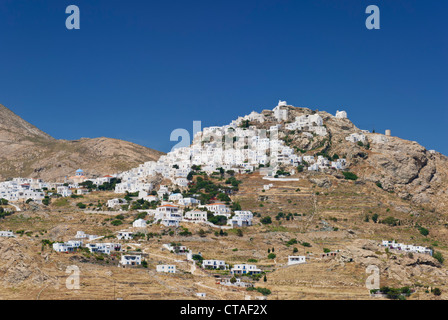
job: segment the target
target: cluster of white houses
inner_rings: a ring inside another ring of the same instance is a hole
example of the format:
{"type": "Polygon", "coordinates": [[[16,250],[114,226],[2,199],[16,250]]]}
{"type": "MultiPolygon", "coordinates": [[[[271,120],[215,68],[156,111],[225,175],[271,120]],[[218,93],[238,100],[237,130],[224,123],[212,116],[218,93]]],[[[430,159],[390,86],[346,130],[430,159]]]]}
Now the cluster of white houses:
{"type": "MultiPolygon", "coordinates": [[[[53,183],[45,182],[41,179],[25,178],[15,178],[9,181],[0,182],[0,199],[5,199],[11,202],[24,202],[30,199],[40,204],[45,197],[45,190],[49,190],[50,194],[57,194],[63,197],[68,197],[74,194],[86,194],[86,189],[80,187],[78,183],[53,183]]],[[[78,171],[82,171],[80,168],[78,171]]]]}
{"type": "MultiPolygon", "coordinates": [[[[81,194],[86,191],[79,187],[79,183],[89,180],[96,185],[110,183],[114,178],[122,181],[116,184],[115,192],[121,194],[127,192],[132,193],[139,192],[139,198],[152,202],[158,200],[168,193],[171,197],[169,201],[178,201],[178,205],[189,205],[198,204],[198,200],[191,198],[185,198],[175,199],[176,195],[170,195],[167,188],[160,188],[156,195],[148,195],[155,187],[148,178],[158,175],[170,180],[172,184],[181,187],[187,187],[189,182],[187,178],[194,166],[200,166],[202,171],[210,174],[221,169],[242,173],[251,172],[261,167],[266,168],[262,171],[269,176],[275,175],[280,166],[295,166],[302,165],[310,171],[316,171],[330,169],[342,170],[346,168],[346,159],[329,160],[324,157],[304,156],[296,154],[294,149],[286,145],[284,140],[279,138],[279,129],[299,131],[304,135],[311,138],[315,135],[324,136],[328,134],[322,118],[318,113],[303,115],[290,122],[289,107],[286,101],[280,101],[270,114],[253,112],[245,117],[240,117],[227,125],[204,128],[196,133],[190,146],[175,148],[167,154],[160,157],[158,161],[150,161],[130,170],[116,174],[92,179],[88,179],[82,169],[77,170],[74,176],[70,177],[63,183],[47,183],[39,179],[30,179],[16,178],[10,181],[0,182],[0,197],[13,202],[24,201],[31,199],[38,202],[43,200],[45,196],[44,190],[52,190],[64,197],[70,196],[74,193],[81,194]],[[254,125],[250,125],[247,121],[260,124],[265,122],[276,123],[267,129],[260,129],[254,125]]],[[[351,134],[345,139],[354,143],[367,141],[365,135],[368,131],[362,130],[357,133],[351,134]]],[[[126,200],[117,198],[108,201],[107,206],[113,208],[124,204],[126,200]]],[[[338,110],[335,116],[338,120],[347,118],[347,112],[338,110]]],[[[165,219],[168,224],[179,218],[174,215],[173,219],[165,219]]],[[[190,214],[189,219],[199,217],[190,214]]]]}
{"type": "MultiPolygon", "coordinates": [[[[254,112],[247,116],[239,118],[224,126],[208,127],[196,133],[190,146],[175,149],[162,157],[157,161],[146,162],[138,167],[121,173],[88,180],[83,170],[77,170],[74,176],[68,178],[65,183],[47,183],[39,179],[30,179],[16,178],[10,181],[0,182],[0,197],[13,202],[31,199],[35,201],[42,201],[45,196],[43,190],[54,190],[63,197],[67,197],[75,193],[84,193],[83,189],[79,187],[79,183],[89,180],[96,185],[100,185],[111,182],[114,178],[122,180],[115,186],[115,192],[121,194],[127,192],[133,193],[140,192],[139,197],[150,202],[163,197],[169,190],[161,188],[156,195],[147,195],[154,189],[154,185],[147,182],[149,177],[159,174],[170,180],[173,185],[184,187],[188,185],[188,176],[194,166],[201,166],[201,170],[209,174],[215,172],[219,169],[230,170],[241,173],[250,172],[260,167],[269,167],[265,174],[273,175],[281,165],[289,165],[296,166],[301,164],[314,171],[332,168],[339,170],[345,168],[346,163],[345,159],[330,161],[321,156],[300,156],[295,153],[293,148],[286,146],[284,140],[278,138],[279,129],[284,125],[286,130],[299,130],[310,138],[314,135],[326,136],[327,131],[322,118],[319,114],[303,115],[296,118],[294,122],[284,123],[288,121],[288,104],[284,101],[279,101],[278,105],[273,109],[272,116],[268,116],[254,112]],[[245,120],[261,123],[273,119],[278,122],[267,129],[260,129],[255,126],[243,126],[245,120]]],[[[366,138],[362,132],[352,134],[346,139],[355,142],[365,142],[366,138]]],[[[177,199],[173,196],[170,201],[178,200],[181,205],[198,204],[195,198],[177,199]]],[[[112,199],[107,203],[107,207],[115,207],[124,203],[124,199],[112,199]]],[[[346,111],[337,111],[335,118],[347,118],[346,111]]]]}
{"type": "Polygon", "coordinates": [[[424,247],[422,246],[408,245],[400,243],[396,243],[393,239],[392,241],[388,240],[383,240],[382,242],[382,246],[390,249],[400,251],[412,253],[419,253],[433,255],[433,251],[429,248],[424,247]]]}
{"type": "MultiPolygon", "coordinates": [[[[171,180],[172,184],[182,187],[188,186],[188,176],[194,166],[201,166],[201,170],[209,174],[215,172],[219,169],[230,170],[241,173],[251,172],[262,166],[272,168],[265,173],[272,175],[282,165],[289,165],[296,166],[305,163],[313,168],[309,170],[316,170],[329,168],[344,169],[346,164],[344,158],[331,162],[324,158],[311,156],[303,157],[296,154],[293,148],[286,145],[284,140],[279,138],[278,134],[288,117],[288,110],[286,102],[280,101],[273,111],[274,118],[279,122],[268,129],[260,129],[255,126],[242,126],[246,120],[262,123],[268,120],[265,115],[254,112],[247,116],[239,118],[224,126],[207,127],[195,135],[192,144],[187,147],[176,148],[156,161],[150,161],[130,170],[116,175],[122,182],[116,185],[115,193],[121,193],[128,192],[133,193],[142,191],[149,192],[153,190],[154,186],[146,182],[148,177],[160,174],[163,178],[171,180]]],[[[311,138],[315,135],[326,136],[327,132],[320,114],[297,116],[296,121],[285,125],[286,130],[299,130],[311,138]]],[[[345,118],[347,114],[343,111],[338,111],[336,118],[345,118]]],[[[158,194],[159,198],[165,194],[159,190],[158,194]]]]}
{"type": "MultiPolygon", "coordinates": [[[[183,222],[207,223],[208,219],[208,212],[210,212],[216,216],[223,216],[227,218],[227,225],[234,227],[244,227],[251,226],[253,222],[253,213],[250,211],[238,211],[232,212],[229,206],[223,203],[219,202],[203,205],[198,204],[194,210],[187,210],[183,204],[182,207],[171,202],[163,202],[155,209],[144,210],[149,213],[147,214],[153,217],[153,223],[159,223],[168,227],[178,227],[182,221],[183,222]]],[[[147,226],[147,222],[141,218],[133,222],[133,228],[144,228],[147,226]]]]}

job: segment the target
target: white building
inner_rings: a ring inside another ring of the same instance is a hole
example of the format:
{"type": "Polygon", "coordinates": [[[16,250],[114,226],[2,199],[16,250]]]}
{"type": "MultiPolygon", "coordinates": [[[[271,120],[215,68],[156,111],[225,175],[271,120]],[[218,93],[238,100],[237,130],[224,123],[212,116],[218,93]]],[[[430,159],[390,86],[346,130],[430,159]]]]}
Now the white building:
{"type": "Polygon", "coordinates": [[[133,238],[133,232],[127,231],[119,231],[117,237],[117,239],[122,240],[132,240],[133,238]]]}
{"type": "Polygon", "coordinates": [[[110,255],[112,251],[113,252],[117,252],[121,250],[121,244],[113,243],[90,243],[85,246],[89,249],[90,252],[95,253],[101,253],[110,255]]]}
{"type": "Polygon", "coordinates": [[[126,204],[128,202],[125,199],[115,198],[107,201],[107,207],[112,208],[122,205],[126,204]]]}
{"type": "Polygon", "coordinates": [[[225,264],[225,261],[219,260],[203,260],[202,265],[203,268],[206,269],[213,269],[226,270],[228,269],[228,265],[225,264]]]}
{"type": "Polygon", "coordinates": [[[232,275],[248,275],[259,274],[262,272],[256,265],[242,264],[237,264],[230,270],[232,275]]]}
{"type": "Polygon", "coordinates": [[[339,111],[339,109],[336,113],[335,117],[339,119],[346,119],[347,117],[347,112],[345,111],[339,111]]]}
{"type": "Polygon", "coordinates": [[[0,231],[0,237],[15,237],[14,233],[11,231],[0,231]]]}
{"type": "Polygon", "coordinates": [[[213,212],[214,215],[222,215],[228,217],[230,216],[231,212],[230,208],[225,204],[223,203],[211,203],[213,204],[209,204],[205,205],[205,208],[209,211],[213,212]]]}
{"type": "Polygon", "coordinates": [[[279,122],[288,120],[288,111],[286,108],[287,104],[286,101],[282,101],[280,100],[278,105],[273,109],[274,113],[274,116],[277,120],[279,122]]]}
{"type": "Polygon", "coordinates": [[[156,267],[156,271],[158,272],[165,273],[176,273],[176,266],[174,265],[157,265],[156,267]]]}
{"type": "Polygon", "coordinates": [[[121,265],[124,266],[134,266],[141,265],[142,260],[140,255],[122,255],[120,262],[121,265]]]}
{"type": "Polygon", "coordinates": [[[91,235],[87,234],[83,231],[77,231],[76,236],[75,234],[75,239],[85,239],[90,240],[88,241],[95,239],[100,237],[96,235],[91,235]]]}
{"type": "Polygon", "coordinates": [[[55,243],[53,244],[53,248],[56,252],[60,252],[65,253],[73,252],[78,248],[82,246],[82,241],[67,241],[69,242],[61,243],[55,243]]]}
{"type": "Polygon", "coordinates": [[[393,250],[401,251],[405,252],[418,253],[433,255],[433,251],[431,249],[421,246],[410,245],[406,245],[401,243],[397,243],[394,241],[383,240],[382,243],[383,246],[393,250]]]}
{"type": "Polygon", "coordinates": [[[345,138],[346,140],[351,142],[354,143],[360,142],[364,143],[366,142],[366,138],[364,134],[362,133],[354,133],[345,138]]]}
{"type": "Polygon", "coordinates": [[[293,265],[306,263],[306,257],[304,256],[288,256],[288,265],[293,265]]]}
{"type": "Polygon", "coordinates": [[[141,219],[138,219],[133,222],[133,227],[136,228],[146,228],[147,226],[147,224],[145,220],[141,219]]]}
{"type": "Polygon", "coordinates": [[[161,224],[169,227],[170,226],[178,227],[183,217],[182,218],[182,213],[177,206],[170,204],[164,204],[156,209],[155,216],[155,221],[161,221],[161,224]]]}
{"type": "Polygon", "coordinates": [[[185,246],[173,244],[164,244],[163,247],[167,249],[169,251],[173,253],[188,253],[189,251],[189,249],[185,246]]]}
{"type": "Polygon", "coordinates": [[[63,197],[70,197],[72,194],[72,192],[68,186],[58,186],[57,189],[57,193],[61,195],[63,197]]]}
{"type": "Polygon", "coordinates": [[[185,220],[201,222],[205,222],[208,220],[207,217],[207,213],[208,212],[195,210],[196,211],[189,211],[185,213],[184,218],[185,220]]]}
{"type": "Polygon", "coordinates": [[[234,227],[243,227],[252,226],[253,214],[251,211],[235,211],[235,215],[228,222],[228,224],[233,226],[234,227]]]}

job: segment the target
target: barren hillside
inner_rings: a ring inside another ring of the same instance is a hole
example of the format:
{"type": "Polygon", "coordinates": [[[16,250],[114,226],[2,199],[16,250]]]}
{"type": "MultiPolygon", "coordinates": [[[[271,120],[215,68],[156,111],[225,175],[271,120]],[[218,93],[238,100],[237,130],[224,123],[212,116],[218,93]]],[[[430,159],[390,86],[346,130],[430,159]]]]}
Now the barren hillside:
{"type": "Polygon", "coordinates": [[[107,138],[83,139],[73,141],[57,140],[48,135],[22,119],[4,106],[0,105],[0,163],[0,180],[16,177],[24,177],[41,178],[48,181],[61,180],[66,176],[71,176],[77,168],[82,168],[90,176],[98,176],[127,170],[147,161],[156,160],[164,153],[132,143],[120,140],[107,138]]]}

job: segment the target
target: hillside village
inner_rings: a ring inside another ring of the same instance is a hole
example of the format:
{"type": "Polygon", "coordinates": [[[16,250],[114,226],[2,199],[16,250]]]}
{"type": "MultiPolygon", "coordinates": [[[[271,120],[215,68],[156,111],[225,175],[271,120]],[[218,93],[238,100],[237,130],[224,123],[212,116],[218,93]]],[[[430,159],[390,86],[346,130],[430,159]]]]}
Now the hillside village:
{"type": "MultiPolygon", "coordinates": [[[[322,222],[311,220],[317,213],[316,199],[338,179],[356,184],[359,177],[350,170],[372,145],[385,143],[391,136],[390,129],[384,135],[351,127],[345,111],[337,111],[335,115],[327,116],[315,111],[295,108],[280,100],[275,108],[259,113],[255,111],[224,126],[205,128],[196,134],[190,146],[176,149],[154,161],[146,162],[130,170],[92,178],[81,168],[62,181],[49,182],[34,178],[15,178],[0,183],[1,214],[4,219],[21,213],[43,211],[52,216],[57,208],[65,210],[78,210],[92,219],[103,215],[110,218],[103,220],[115,230],[97,234],[88,234],[79,229],[52,240],[42,239],[42,251],[47,244],[56,254],[76,254],[93,255],[101,261],[109,261],[124,271],[128,268],[148,268],[148,262],[156,273],[167,274],[190,273],[194,275],[199,272],[221,286],[243,289],[255,297],[265,299],[271,291],[260,286],[268,283],[269,274],[279,268],[298,267],[318,261],[349,261],[344,252],[346,246],[338,240],[339,246],[319,253],[312,250],[310,242],[280,236],[288,251],[282,251],[281,262],[277,262],[280,253],[272,247],[268,249],[268,261],[274,261],[275,268],[268,262],[258,266],[259,254],[243,263],[222,259],[222,253],[213,253],[212,247],[201,253],[201,248],[184,246],[180,243],[159,243],[163,237],[191,237],[195,231],[201,239],[207,239],[207,235],[214,235],[217,242],[229,236],[244,238],[247,233],[252,237],[245,242],[251,242],[261,228],[268,228],[275,222],[278,230],[283,230],[282,223],[300,223],[301,228],[310,228],[310,221],[321,224],[320,230],[326,234],[338,231],[338,227],[332,226],[321,218],[322,222]],[[346,133],[341,130],[344,141],[355,148],[357,157],[346,158],[344,153],[328,153],[332,136],[340,132],[329,131],[327,124],[329,120],[352,129],[346,133]],[[303,213],[285,213],[278,203],[269,205],[277,196],[280,200],[295,193],[300,200],[286,199],[289,206],[300,204],[303,213]],[[279,211],[274,221],[269,214],[277,207],[279,211]],[[151,255],[158,256],[157,263],[151,264],[151,255]],[[304,246],[304,250],[297,250],[296,245],[304,246]],[[249,185],[256,180],[257,188],[249,185]],[[187,266],[178,266],[182,260],[187,266]],[[319,191],[310,191],[317,186],[319,191]],[[155,230],[163,230],[159,235],[155,230]],[[279,195],[280,190],[286,194],[279,195]]],[[[389,255],[393,252],[409,254],[409,259],[429,259],[435,268],[441,268],[443,261],[441,253],[421,243],[406,244],[398,243],[392,238],[376,239],[371,250],[389,255]]],[[[1,230],[0,237],[14,240],[23,237],[25,230],[1,230]]],[[[375,192],[383,192],[382,197],[390,197],[379,180],[371,183],[377,186],[375,192]]],[[[364,221],[376,220],[373,215],[363,212],[364,221]]],[[[389,222],[385,218],[381,223],[390,225],[402,223],[399,219],[389,222]]],[[[196,298],[208,297],[204,292],[195,292],[196,298]]],[[[345,219],[330,217],[330,221],[340,223],[345,219]]],[[[350,238],[354,232],[347,228],[345,235],[350,238]]],[[[418,226],[421,234],[425,228],[418,226]]]]}

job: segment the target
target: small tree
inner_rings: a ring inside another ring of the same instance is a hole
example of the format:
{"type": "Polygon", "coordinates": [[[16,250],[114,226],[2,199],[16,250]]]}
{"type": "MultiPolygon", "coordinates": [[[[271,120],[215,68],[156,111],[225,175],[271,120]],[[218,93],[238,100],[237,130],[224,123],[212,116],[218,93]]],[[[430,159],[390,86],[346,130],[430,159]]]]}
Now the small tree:
{"type": "Polygon", "coordinates": [[[267,216],[265,217],[260,220],[262,224],[271,224],[272,222],[272,221],[271,217],[267,216]]]}
{"type": "Polygon", "coordinates": [[[434,288],[432,291],[434,295],[439,296],[440,296],[442,292],[441,291],[439,288],[434,288]]]}
{"type": "Polygon", "coordinates": [[[421,235],[422,234],[424,236],[428,236],[429,234],[429,230],[423,227],[419,227],[419,231],[421,235]]]}
{"type": "Polygon", "coordinates": [[[355,174],[351,172],[347,171],[346,172],[342,172],[346,180],[351,180],[356,181],[358,178],[359,177],[355,174]]]}
{"type": "Polygon", "coordinates": [[[435,252],[433,256],[436,260],[438,260],[442,265],[444,261],[444,258],[441,252],[435,252]]]}

